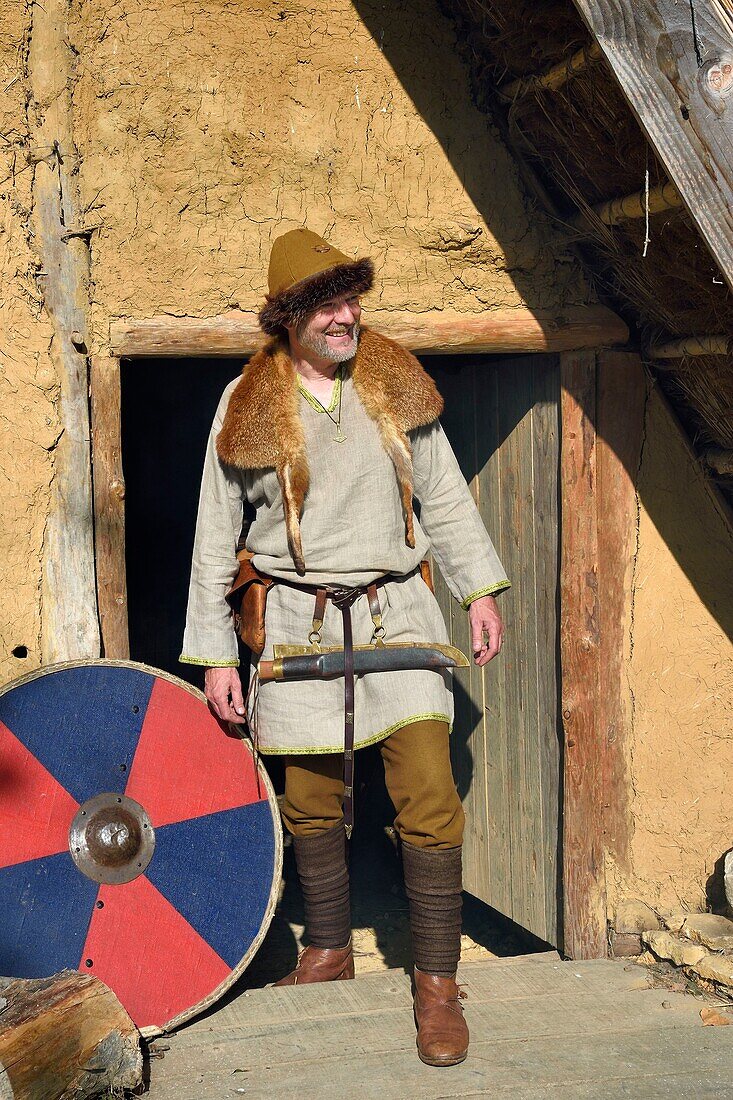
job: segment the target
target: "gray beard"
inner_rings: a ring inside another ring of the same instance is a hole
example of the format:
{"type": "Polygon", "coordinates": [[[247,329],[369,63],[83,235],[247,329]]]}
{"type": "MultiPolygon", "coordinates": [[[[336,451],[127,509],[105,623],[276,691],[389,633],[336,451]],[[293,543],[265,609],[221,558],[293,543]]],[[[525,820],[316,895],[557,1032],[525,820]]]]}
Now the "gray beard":
{"type": "Polygon", "coordinates": [[[322,358],[334,363],[340,363],[352,359],[357,349],[360,327],[359,323],[355,323],[353,327],[353,338],[349,345],[339,349],[331,348],[324,333],[309,333],[305,324],[296,331],[299,340],[302,345],[322,358]]]}

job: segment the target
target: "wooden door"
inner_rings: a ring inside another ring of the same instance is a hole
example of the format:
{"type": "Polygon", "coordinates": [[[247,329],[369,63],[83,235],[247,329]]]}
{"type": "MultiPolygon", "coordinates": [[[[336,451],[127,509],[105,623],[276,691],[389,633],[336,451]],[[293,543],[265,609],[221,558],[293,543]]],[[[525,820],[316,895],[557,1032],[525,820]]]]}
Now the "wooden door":
{"type": "MultiPolygon", "coordinates": [[[[482,671],[473,666],[455,676],[456,719],[452,740],[456,781],[467,813],[464,859],[464,888],[542,939],[554,944],[558,942],[560,754],[557,669],[559,397],[558,360],[548,355],[431,357],[424,361],[446,401],[442,422],[513,586],[498,597],[507,628],[503,652],[482,671]]],[[[470,654],[469,618],[437,576],[436,592],[455,644],[470,654]]]]}

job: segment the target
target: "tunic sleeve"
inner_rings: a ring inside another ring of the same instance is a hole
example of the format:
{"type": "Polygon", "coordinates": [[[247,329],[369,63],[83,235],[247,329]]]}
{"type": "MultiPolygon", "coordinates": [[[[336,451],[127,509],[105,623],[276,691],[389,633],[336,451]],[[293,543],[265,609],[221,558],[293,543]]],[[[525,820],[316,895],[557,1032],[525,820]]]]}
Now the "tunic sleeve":
{"type": "Polygon", "coordinates": [[[420,523],[429,539],[434,557],[451,592],[464,608],[480,596],[497,593],[511,586],[484,524],[441,424],[437,422],[411,433],[414,475],[414,493],[420,503],[420,523]]]}
{"type": "Polygon", "coordinates": [[[207,446],[200,494],[192,562],[183,651],[179,658],[182,663],[221,667],[239,665],[237,640],[231,610],[224,598],[238,571],[236,552],[242,524],[245,487],[242,472],[221,463],[216,453],[215,444],[234,382],[225,390],[216,413],[207,446]]]}

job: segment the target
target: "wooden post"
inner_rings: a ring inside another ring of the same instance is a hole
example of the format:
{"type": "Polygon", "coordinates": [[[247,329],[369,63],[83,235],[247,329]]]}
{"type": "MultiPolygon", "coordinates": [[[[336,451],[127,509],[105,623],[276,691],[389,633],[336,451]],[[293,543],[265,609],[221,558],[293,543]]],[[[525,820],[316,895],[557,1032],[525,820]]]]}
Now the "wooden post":
{"type": "Polygon", "coordinates": [[[694,0],[694,4],[675,0],[574,0],[620,84],[621,90],[676,187],[729,286],[733,289],[733,64],[733,45],[723,5],[713,0],[694,0]]]}
{"type": "Polygon", "coordinates": [[[121,454],[121,397],[119,360],[111,356],[93,356],[92,361],[91,386],[91,401],[93,432],[93,466],[95,533],[97,576],[97,596],[102,637],[102,651],[104,657],[124,659],[129,658],[129,643],[125,557],[125,487],[121,454]]]}
{"type": "Polygon", "coordinates": [[[607,955],[602,779],[603,741],[599,717],[600,695],[600,646],[599,631],[596,439],[596,356],[592,349],[561,355],[561,549],[560,606],[561,705],[564,734],[564,811],[563,815],[564,949],[573,958],[599,958],[607,955]]]}
{"type": "Polygon", "coordinates": [[[628,653],[633,576],[637,542],[637,485],[643,439],[647,386],[643,364],[639,354],[613,350],[598,354],[597,417],[597,471],[599,508],[598,529],[600,656],[599,722],[602,754],[602,795],[605,847],[607,853],[621,869],[628,869],[631,826],[630,809],[631,782],[628,773],[626,747],[633,721],[630,691],[626,682],[624,663],[628,653]]]}
{"type": "Polygon", "coordinates": [[[86,340],[88,301],[89,255],[87,238],[83,235],[68,236],[71,229],[78,229],[80,210],[76,172],[77,155],[72,136],[70,96],[71,49],[66,38],[67,4],[62,0],[51,0],[34,6],[28,61],[32,100],[29,117],[36,120],[31,143],[39,158],[34,169],[33,191],[36,240],[45,271],[43,300],[55,328],[51,351],[60,383],[60,439],[55,449],[51,504],[45,534],[43,573],[42,656],[44,663],[99,656],[99,635],[95,591],[86,340]]]}

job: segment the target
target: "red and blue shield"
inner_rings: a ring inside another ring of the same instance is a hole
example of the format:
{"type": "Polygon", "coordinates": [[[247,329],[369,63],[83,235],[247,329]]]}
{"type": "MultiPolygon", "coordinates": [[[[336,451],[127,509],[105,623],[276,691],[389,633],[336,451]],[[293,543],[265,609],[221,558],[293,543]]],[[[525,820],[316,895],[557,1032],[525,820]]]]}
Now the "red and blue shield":
{"type": "Polygon", "coordinates": [[[0,890],[4,911],[0,926],[0,975],[35,978],[72,968],[93,973],[112,988],[139,1028],[156,1029],[177,1025],[217,999],[244,970],[264,938],[274,912],[281,876],[282,836],[277,802],[264,769],[256,765],[249,742],[231,734],[211,715],[203,695],[182,681],[135,663],[99,660],[49,667],[8,685],[0,694],[0,890]]]}

